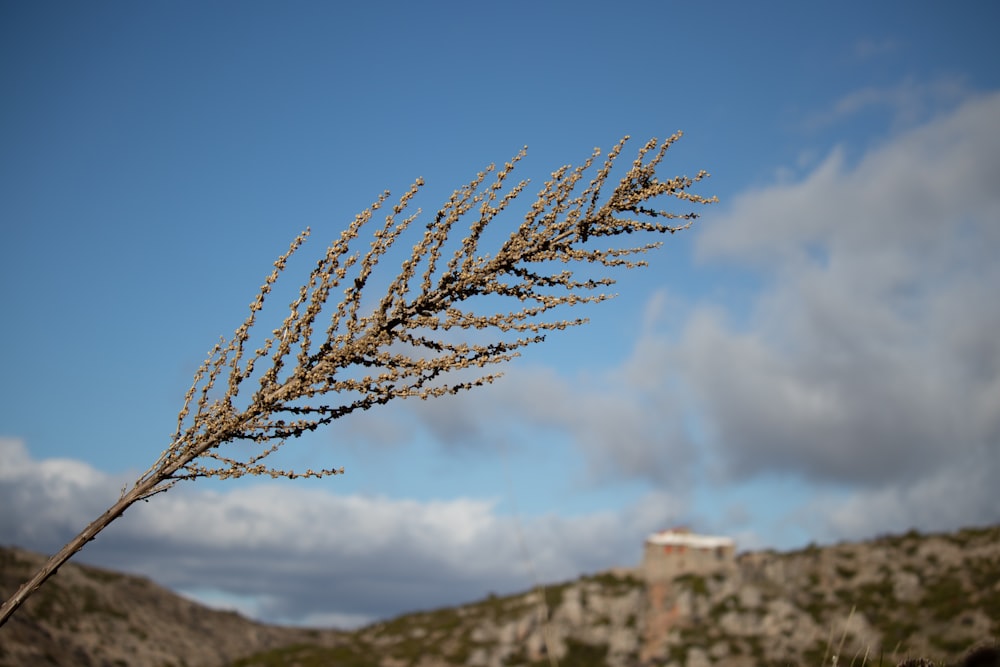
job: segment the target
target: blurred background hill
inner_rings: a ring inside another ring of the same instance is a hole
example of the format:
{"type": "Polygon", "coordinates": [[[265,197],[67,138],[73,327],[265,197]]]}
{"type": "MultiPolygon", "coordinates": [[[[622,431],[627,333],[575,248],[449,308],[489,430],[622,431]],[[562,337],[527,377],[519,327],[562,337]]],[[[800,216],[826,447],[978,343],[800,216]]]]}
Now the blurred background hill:
{"type": "MultiPolygon", "coordinates": [[[[711,573],[681,573],[664,585],[648,582],[641,567],[612,570],[510,596],[491,595],[479,602],[399,616],[352,631],[282,627],[253,622],[232,611],[212,610],[174,594],[147,579],[71,563],[37,592],[0,632],[0,667],[32,665],[163,667],[261,667],[273,665],[350,665],[355,667],[548,665],[550,654],[562,665],[717,665],[729,667],[772,665],[893,664],[919,656],[949,665],[978,644],[996,642],[1000,632],[1000,525],[938,534],[910,533],[786,552],[755,551],[738,554],[731,566],[711,573]]],[[[42,556],[16,548],[0,548],[0,592],[7,596],[42,560],[42,556]]]]}

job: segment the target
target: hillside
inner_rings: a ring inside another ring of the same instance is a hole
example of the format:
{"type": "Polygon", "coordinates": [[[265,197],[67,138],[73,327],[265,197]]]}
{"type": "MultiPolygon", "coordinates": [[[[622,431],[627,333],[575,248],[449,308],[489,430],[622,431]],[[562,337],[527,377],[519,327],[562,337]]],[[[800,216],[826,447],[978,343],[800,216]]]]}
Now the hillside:
{"type": "MultiPolygon", "coordinates": [[[[296,642],[309,642],[320,647],[334,645],[345,633],[284,628],[255,623],[235,613],[212,610],[181,597],[146,579],[70,562],[64,566],[29,599],[0,630],[0,667],[220,667],[247,655],[296,642]]],[[[5,599],[44,562],[44,556],[14,548],[0,548],[0,594],[5,599]]]]}
{"type": "MultiPolygon", "coordinates": [[[[231,613],[211,611],[177,597],[145,580],[74,565],[64,568],[0,633],[0,665],[231,665],[235,667],[342,665],[353,667],[550,665],[549,653],[563,665],[668,665],[744,667],[769,665],[894,664],[917,655],[945,664],[959,660],[973,644],[985,642],[994,645],[1000,635],[1000,526],[938,535],[908,534],[784,553],[767,551],[741,554],[732,569],[706,576],[682,575],[665,586],[648,587],[636,571],[608,572],[544,588],[544,597],[537,591],[485,600],[464,606],[406,615],[349,633],[261,626],[231,613]]],[[[27,552],[0,551],[0,584],[5,593],[27,572],[27,552]]]]}

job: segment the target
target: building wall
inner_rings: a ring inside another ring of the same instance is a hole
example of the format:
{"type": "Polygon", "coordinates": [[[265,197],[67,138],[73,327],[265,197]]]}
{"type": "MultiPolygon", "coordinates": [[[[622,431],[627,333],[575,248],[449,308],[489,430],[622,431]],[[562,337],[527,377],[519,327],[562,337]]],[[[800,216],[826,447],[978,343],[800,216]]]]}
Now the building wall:
{"type": "Polygon", "coordinates": [[[645,579],[649,581],[669,581],[682,574],[694,574],[705,575],[735,567],[735,546],[729,545],[706,548],[680,544],[657,544],[646,541],[642,567],[645,579]]]}

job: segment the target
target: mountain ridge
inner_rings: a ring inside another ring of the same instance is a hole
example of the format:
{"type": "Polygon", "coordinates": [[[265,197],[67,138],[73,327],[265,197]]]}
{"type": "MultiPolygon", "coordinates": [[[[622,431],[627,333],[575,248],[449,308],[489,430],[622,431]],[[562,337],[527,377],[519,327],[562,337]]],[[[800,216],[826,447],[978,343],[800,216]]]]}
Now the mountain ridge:
{"type": "MultiPolygon", "coordinates": [[[[212,610],[174,594],[147,579],[70,562],[34,595],[0,632],[0,667],[79,665],[83,667],[267,667],[273,665],[347,665],[353,667],[502,667],[506,665],[549,666],[553,657],[560,665],[625,667],[650,665],[747,667],[764,665],[895,664],[918,658],[944,664],[972,656],[970,646],[999,662],[996,654],[1000,632],[1000,525],[925,535],[915,532],[785,552],[767,550],[740,553],[733,569],[710,574],[681,574],[664,586],[652,587],[638,568],[599,573],[529,591],[436,610],[406,614],[352,631],[279,627],[256,622],[232,612],[212,610]]],[[[0,547],[0,594],[9,595],[44,557],[21,549],[0,547]]]]}

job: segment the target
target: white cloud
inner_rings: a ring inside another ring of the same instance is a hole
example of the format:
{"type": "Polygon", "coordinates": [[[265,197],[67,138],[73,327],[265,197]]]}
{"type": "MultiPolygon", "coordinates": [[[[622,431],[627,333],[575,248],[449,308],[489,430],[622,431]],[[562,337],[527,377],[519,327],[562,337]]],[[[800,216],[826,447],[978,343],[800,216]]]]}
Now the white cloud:
{"type": "Polygon", "coordinates": [[[802,182],[782,184],[737,196],[728,212],[705,220],[696,243],[701,261],[732,262],[755,272],[763,284],[745,319],[729,315],[720,305],[696,305],[680,336],[652,335],[640,346],[649,352],[644,373],[669,377],[691,395],[689,405],[702,423],[701,438],[717,458],[727,479],[736,481],[774,472],[800,475],[814,483],[844,486],[858,493],[830,518],[837,532],[857,536],[860,530],[844,517],[862,515],[865,528],[885,530],[899,522],[919,521],[923,528],[1000,520],[993,480],[1000,474],[1000,460],[987,454],[1000,445],[1000,300],[996,296],[1000,277],[1000,120],[1000,94],[970,99],[952,113],[899,136],[850,165],[837,150],[802,182]]]}
{"type": "Polygon", "coordinates": [[[59,540],[71,530],[74,535],[115,500],[124,481],[103,473],[80,461],[68,459],[51,459],[34,462],[21,440],[0,437],[0,539],[17,544],[48,544],[59,540]]]}
{"type": "Polygon", "coordinates": [[[977,458],[964,457],[956,463],[930,472],[911,484],[890,483],[876,488],[854,490],[849,494],[820,494],[800,513],[800,519],[810,521],[816,530],[815,540],[860,539],[887,532],[898,533],[913,528],[926,532],[948,531],[963,527],[993,524],[1000,519],[995,500],[995,476],[1000,467],[997,454],[995,450],[984,452],[977,458]]]}
{"type": "Polygon", "coordinates": [[[585,477],[592,483],[638,478],[658,482],[669,479],[679,486],[687,484],[686,471],[694,456],[681,432],[680,413],[660,404],[651,404],[645,388],[634,386],[632,378],[617,370],[594,376],[564,377],[550,368],[514,366],[505,369],[505,377],[492,386],[432,401],[405,401],[386,407],[382,421],[393,422],[393,438],[383,425],[365,419],[345,420],[351,439],[384,446],[389,442],[407,442],[419,431],[429,434],[436,442],[452,448],[476,447],[480,451],[499,446],[516,447],[526,432],[538,439],[538,434],[548,432],[567,437],[580,449],[585,477]]]}
{"type": "MultiPolygon", "coordinates": [[[[892,126],[896,129],[909,128],[943,110],[953,108],[970,94],[965,79],[953,77],[940,77],[930,81],[918,81],[910,78],[892,87],[871,86],[852,91],[831,103],[825,111],[813,115],[804,124],[809,128],[817,128],[835,124],[868,110],[885,110],[890,114],[892,126]]],[[[875,57],[894,48],[892,42],[859,42],[856,54],[860,57],[875,57]]]]}
{"type": "MultiPolygon", "coordinates": [[[[612,566],[637,564],[644,534],[661,526],[665,519],[659,494],[620,515],[601,513],[568,518],[549,516],[520,520],[499,514],[492,502],[467,498],[427,502],[379,497],[341,496],[321,487],[288,482],[212,485],[183,484],[132,508],[78,555],[82,560],[141,574],[207,603],[241,610],[262,619],[296,623],[338,621],[350,625],[407,611],[472,601],[492,591],[500,593],[527,589],[536,582],[549,583],[612,566]]],[[[53,552],[104,509],[92,499],[112,500],[121,484],[80,461],[33,460],[21,441],[0,440],[0,492],[3,542],[53,552]],[[56,469],[73,471],[61,479],[72,482],[72,494],[45,483],[56,469]]]]}

